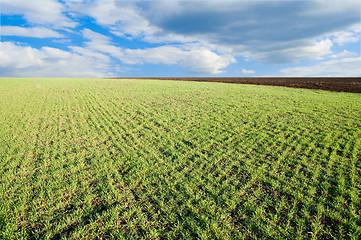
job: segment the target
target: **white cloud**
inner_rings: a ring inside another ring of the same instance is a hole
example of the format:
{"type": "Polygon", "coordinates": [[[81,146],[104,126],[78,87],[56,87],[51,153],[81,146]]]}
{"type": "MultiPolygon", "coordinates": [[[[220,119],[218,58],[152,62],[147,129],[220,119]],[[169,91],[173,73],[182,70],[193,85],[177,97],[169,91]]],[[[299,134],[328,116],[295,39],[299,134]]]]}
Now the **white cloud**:
{"type": "Polygon", "coordinates": [[[286,76],[343,76],[341,77],[350,76],[357,76],[357,77],[361,75],[361,57],[354,58],[347,58],[331,60],[322,62],[318,64],[312,66],[300,67],[285,68],[280,70],[280,73],[286,76]]]}
{"type": "Polygon", "coordinates": [[[254,70],[250,70],[242,69],[241,73],[245,75],[248,75],[255,74],[255,71],[254,70]]]}
{"type": "Polygon", "coordinates": [[[88,52],[93,51],[91,52],[97,53],[96,52],[104,54],[107,54],[114,57],[119,58],[124,55],[123,53],[123,49],[119,47],[112,45],[111,40],[110,38],[101,34],[95,32],[89,29],[83,29],[81,31],[83,38],[84,38],[90,41],[85,42],[85,47],[80,47],[86,49],[87,49],[88,52]]]}
{"type": "Polygon", "coordinates": [[[277,47],[279,46],[274,46],[275,49],[273,50],[253,51],[252,49],[246,51],[242,53],[245,57],[252,58],[256,59],[264,63],[269,64],[297,63],[301,59],[316,59],[320,60],[325,56],[332,53],[331,48],[333,45],[332,41],[328,39],[325,39],[320,41],[310,41],[306,44],[304,43],[299,46],[295,46],[289,47],[285,46],[282,48],[277,47]]]}
{"type": "Polygon", "coordinates": [[[350,32],[344,32],[339,34],[338,34],[333,41],[334,42],[342,46],[347,43],[351,43],[354,42],[354,43],[359,41],[360,37],[354,33],[350,32]]]}
{"type": "Polygon", "coordinates": [[[82,30],[81,31],[83,38],[90,40],[90,42],[98,44],[109,44],[110,42],[110,38],[106,36],[93,31],[89,29],[86,28],[82,30]]]}
{"type": "MultiPolygon", "coordinates": [[[[167,32],[165,32],[160,28],[151,23],[146,17],[143,9],[137,6],[137,1],[132,2],[128,1],[107,0],[89,1],[82,0],[76,1],[72,0],[67,2],[66,4],[75,14],[80,16],[83,15],[89,16],[95,19],[97,23],[108,28],[111,33],[117,36],[128,39],[138,38],[151,43],[162,43],[177,42],[181,43],[198,41],[199,39],[195,37],[167,32]]],[[[177,5],[177,1],[167,2],[169,1],[160,1],[152,5],[156,6],[160,6],[160,8],[155,8],[148,11],[159,11],[163,14],[169,10],[165,9],[165,4],[173,7],[177,5]]]]}
{"type": "Polygon", "coordinates": [[[130,35],[132,37],[140,37],[147,36],[151,35],[158,30],[155,26],[151,26],[148,20],[142,16],[142,14],[134,2],[127,1],[105,0],[100,0],[96,1],[69,1],[66,5],[76,13],[81,15],[82,14],[89,16],[95,19],[98,24],[108,27],[112,33],[121,37],[126,37],[126,35],[130,35]]]}
{"type": "MultiPolygon", "coordinates": [[[[241,55],[258,60],[264,63],[269,64],[295,63],[303,59],[320,59],[324,56],[331,53],[332,41],[334,39],[336,44],[346,40],[346,36],[330,39],[328,35],[333,32],[346,28],[358,22],[360,13],[360,2],[351,0],[329,2],[324,0],[304,1],[295,1],[273,0],[271,1],[161,1],[154,4],[135,1],[132,5],[127,5],[127,12],[132,12],[123,15],[130,17],[116,22],[115,17],[106,23],[112,23],[119,32],[119,36],[124,36],[128,34],[134,37],[144,35],[143,40],[151,42],[166,42],[171,41],[185,43],[196,42],[209,46],[217,46],[209,49],[213,51],[220,48],[228,48],[228,54],[241,55]],[[133,21],[140,24],[135,27],[129,23],[133,21]]],[[[102,8],[98,8],[97,17],[101,19],[112,14],[100,13],[102,8]]],[[[123,2],[116,2],[115,8],[121,8],[123,2]]],[[[356,41],[354,34],[352,38],[348,36],[348,41],[356,41]]]]}
{"type": "Polygon", "coordinates": [[[351,27],[350,28],[343,31],[338,31],[333,33],[329,35],[333,40],[333,42],[338,44],[338,45],[342,46],[348,43],[352,43],[359,42],[360,40],[361,25],[360,24],[356,24],[351,27]]]}
{"type": "Polygon", "coordinates": [[[195,50],[191,51],[184,61],[184,65],[193,73],[198,73],[219,74],[223,72],[221,69],[226,68],[229,64],[237,62],[236,61],[232,56],[228,55],[226,55],[220,56],[213,52],[207,49],[202,49],[198,50],[195,50]]]}
{"type": "Polygon", "coordinates": [[[173,65],[178,63],[186,57],[190,53],[178,47],[172,46],[161,46],[159,47],[143,49],[123,49],[123,55],[119,59],[128,64],[142,64],[147,63],[158,64],[162,64],[173,65]]]}
{"type": "Polygon", "coordinates": [[[1,29],[1,34],[4,36],[20,36],[25,37],[46,38],[60,38],[64,37],[63,35],[57,32],[47,28],[43,27],[33,27],[29,28],[14,26],[2,26],[1,29]]]}
{"type": "Polygon", "coordinates": [[[332,41],[328,39],[326,39],[319,41],[315,41],[311,44],[307,46],[296,47],[288,50],[292,53],[290,54],[295,57],[297,59],[321,59],[321,57],[331,53],[331,48],[333,45],[332,41]]]}
{"type": "MultiPolygon", "coordinates": [[[[219,55],[204,47],[198,44],[178,45],[166,45],[152,48],[138,49],[121,48],[112,44],[109,38],[101,34],[92,31],[88,29],[81,30],[83,37],[89,40],[89,41],[85,43],[87,49],[90,51],[107,54],[118,59],[123,63],[128,64],[162,64],[171,65],[180,64],[185,67],[191,72],[194,73],[217,74],[222,73],[222,69],[226,67],[230,64],[237,61],[231,56],[226,54],[222,55],[219,55]]],[[[73,47],[71,48],[79,52],[79,49],[73,47]]]]}
{"type": "Polygon", "coordinates": [[[82,56],[96,59],[98,62],[103,63],[110,63],[111,60],[110,60],[109,56],[103,54],[89,49],[87,48],[75,46],[71,46],[69,47],[72,51],[72,52],[82,56]]]}
{"type": "Polygon", "coordinates": [[[77,54],[54,48],[46,47],[42,47],[41,49],[37,49],[27,46],[23,46],[8,42],[1,42],[0,45],[1,52],[0,65],[0,70],[1,76],[12,77],[102,77],[111,76],[110,71],[110,67],[108,64],[107,59],[102,59],[97,56],[85,55],[77,54]]]}
{"type": "Polygon", "coordinates": [[[349,52],[351,51],[343,50],[345,51],[335,54],[331,55],[330,58],[345,58],[358,56],[358,54],[354,52],[349,52]]]}
{"type": "MultiPolygon", "coordinates": [[[[151,43],[175,43],[182,44],[197,43],[211,51],[234,56],[239,55],[268,64],[296,63],[303,59],[321,59],[326,55],[331,54],[332,40],[336,43],[356,40],[354,33],[351,37],[342,33],[337,36],[330,33],[354,24],[359,15],[359,3],[350,0],[340,3],[334,0],[333,5],[321,0],[309,1],[285,1],[281,0],[265,1],[162,1],[132,1],[102,0],[96,1],[72,0],[65,3],[76,14],[91,16],[97,23],[109,29],[112,34],[128,39],[136,38],[151,43]],[[346,12],[348,17],[341,18],[346,12]],[[334,19],[331,25],[330,18],[334,19]]],[[[124,55],[118,49],[115,55],[124,55]]],[[[134,54],[138,55],[143,51],[135,50],[134,54]]],[[[147,49],[142,53],[149,53],[147,49]]]]}
{"type": "MultiPolygon", "coordinates": [[[[341,45],[360,41],[360,24],[354,22],[359,20],[360,2],[348,0],[327,2],[322,0],[304,1],[286,1],[282,0],[264,1],[144,1],[94,0],[33,0],[29,1],[19,0],[1,0],[3,15],[21,15],[32,27],[27,28],[10,26],[3,27],[3,34],[9,36],[31,36],[41,38],[61,38],[63,35],[55,30],[69,31],[78,24],[70,18],[89,16],[111,33],[122,38],[152,43],[162,43],[155,47],[134,49],[126,48],[112,41],[111,37],[100,34],[86,28],[80,32],[86,41],[82,46],[69,46],[70,52],[58,49],[45,47],[38,49],[23,46],[12,43],[2,43],[2,53],[1,71],[15,75],[14,69],[23,69],[16,74],[29,74],[32,66],[36,74],[49,74],[44,65],[58,75],[63,72],[56,64],[69,70],[67,74],[81,75],[80,70],[85,72],[85,66],[89,67],[91,73],[103,75],[111,71],[109,66],[114,58],[127,65],[146,64],[162,64],[183,66],[193,73],[220,74],[229,65],[236,62],[235,56],[241,56],[270,64],[296,63],[301,59],[323,60],[326,56],[341,64],[355,58],[355,53],[346,50],[336,54],[331,51],[334,44],[341,45]],[[15,55],[20,59],[15,61],[15,55]]],[[[331,66],[336,66],[331,74],[338,74],[338,67],[332,61],[326,61],[317,65],[322,71],[331,66]]],[[[317,68],[285,68],[281,72],[291,74],[289,69],[317,73],[317,68]]],[[[63,45],[70,45],[65,39],[52,39],[57,42],[64,41],[63,45]]],[[[255,74],[251,70],[243,69],[242,74],[255,74]]],[[[113,70],[119,66],[111,66],[113,70]]],[[[348,67],[347,72],[353,72],[348,67]]]]}
{"type": "Polygon", "coordinates": [[[76,26],[76,23],[64,15],[63,12],[66,10],[63,4],[55,0],[30,0],[26,1],[22,0],[2,0],[1,3],[2,10],[1,15],[22,15],[29,23],[42,25],[51,26],[55,28],[63,28],[65,27],[72,28],[76,26]]]}
{"type": "Polygon", "coordinates": [[[220,69],[226,68],[229,64],[237,62],[232,56],[228,55],[219,55],[213,52],[208,49],[196,49],[198,48],[190,49],[186,49],[181,46],[162,46],[158,47],[145,49],[123,49],[121,54],[118,55],[118,59],[127,64],[143,64],[147,63],[156,64],[161,64],[172,65],[179,64],[187,68],[191,73],[210,74],[218,74],[224,72],[220,69]]]}

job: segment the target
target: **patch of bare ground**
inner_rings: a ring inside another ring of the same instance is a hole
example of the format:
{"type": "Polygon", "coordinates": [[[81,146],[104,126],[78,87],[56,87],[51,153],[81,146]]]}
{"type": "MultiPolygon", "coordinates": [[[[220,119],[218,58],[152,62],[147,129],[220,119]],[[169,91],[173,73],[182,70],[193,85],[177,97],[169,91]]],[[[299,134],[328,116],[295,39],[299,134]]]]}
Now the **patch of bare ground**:
{"type": "Polygon", "coordinates": [[[306,78],[299,77],[243,77],[245,78],[231,77],[224,78],[218,77],[202,77],[198,78],[192,77],[157,77],[159,78],[151,77],[149,78],[144,77],[140,78],[126,78],[129,79],[151,79],[168,80],[187,81],[210,82],[217,82],[239,84],[248,84],[261,85],[280,86],[298,88],[315,89],[333,91],[342,92],[346,92],[361,93],[361,77],[304,77],[306,78]]]}

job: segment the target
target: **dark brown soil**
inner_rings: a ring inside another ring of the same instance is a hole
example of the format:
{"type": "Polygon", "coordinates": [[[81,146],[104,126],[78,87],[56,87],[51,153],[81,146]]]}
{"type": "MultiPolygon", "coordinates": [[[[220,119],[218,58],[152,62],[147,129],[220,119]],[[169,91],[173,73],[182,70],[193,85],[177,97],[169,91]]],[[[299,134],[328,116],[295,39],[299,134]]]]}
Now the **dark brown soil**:
{"type": "Polygon", "coordinates": [[[188,81],[209,82],[218,82],[240,84],[268,85],[275,86],[280,86],[297,88],[318,89],[331,91],[361,93],[361,77],[345,78],[331,78],[327,77],[307,78],[291,78],[287,77],[283,78],[277,77],[261,77],[239,78],[231,77],[227,78],[209,77],[200,78],[174,77],[164,77],[156,78],[153,77],[149,78],[131,78],[134,79],[149,79],[172,80],[188,81]]]}

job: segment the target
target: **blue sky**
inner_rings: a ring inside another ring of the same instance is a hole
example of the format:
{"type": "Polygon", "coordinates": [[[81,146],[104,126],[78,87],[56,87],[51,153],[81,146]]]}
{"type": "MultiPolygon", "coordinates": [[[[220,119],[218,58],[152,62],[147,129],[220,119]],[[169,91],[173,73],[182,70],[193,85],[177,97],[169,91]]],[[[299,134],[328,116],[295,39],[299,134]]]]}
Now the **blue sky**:
{"type": "Polygon", "coordinates": [[[138,1],[97,0],[1,0],[1,34],[0,77],[117,77],[208,76],[220,77],[279,76],[361,76],[360,37],[360,22],[361,0],[260,0],[246,1],[242,0],[212,1],[202,0],[192,1],[188,0],[138,1]]]}

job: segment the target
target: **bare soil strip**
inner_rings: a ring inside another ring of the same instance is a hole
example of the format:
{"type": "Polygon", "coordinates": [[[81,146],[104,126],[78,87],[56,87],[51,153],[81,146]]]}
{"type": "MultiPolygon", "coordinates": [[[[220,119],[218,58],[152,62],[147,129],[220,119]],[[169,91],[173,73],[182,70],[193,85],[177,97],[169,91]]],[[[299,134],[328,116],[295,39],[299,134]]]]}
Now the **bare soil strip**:
{"type": "Polygon", "coordinates": [[[148,79],[171,80],[189,81],[208,82],[220,82],[224,83],[245,84],[264,85],[289,87],[298,88],[316,89],[341,92],[346,92],[361,93],[361,77],[338,78],[322,77],[315,77],[303,78],[299,77],[295,78],[284,77],[286,78],[274,77],[249,77],[241,78],[231,77],[227,78],[213,77],[202,77],[198,78],[186,77],[156,77],[158,78],[151,77],[143,78],[126,78],[129,79],[148,79]]]}

